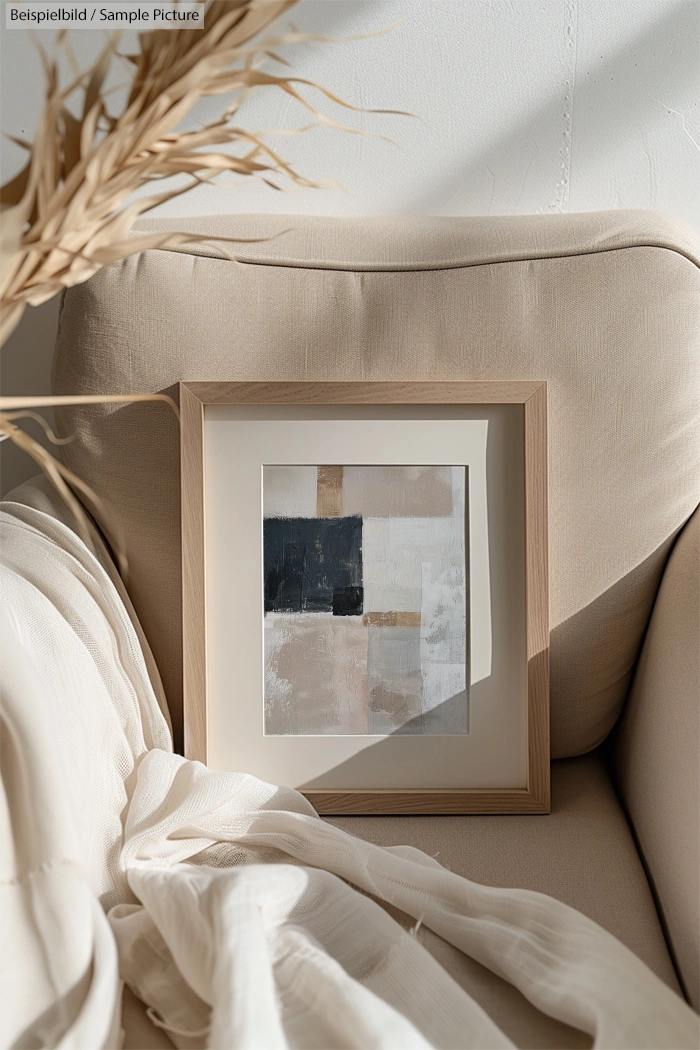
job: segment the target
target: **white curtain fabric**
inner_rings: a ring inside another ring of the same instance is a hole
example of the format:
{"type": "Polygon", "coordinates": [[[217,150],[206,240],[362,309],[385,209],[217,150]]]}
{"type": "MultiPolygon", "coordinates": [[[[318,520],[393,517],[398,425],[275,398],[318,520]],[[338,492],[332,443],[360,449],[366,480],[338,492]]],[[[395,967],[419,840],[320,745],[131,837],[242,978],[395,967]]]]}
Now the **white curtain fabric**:
{"type": "Polygon", "coordinates": [[[388,901],[518,987],[536,1007],[592,1035],[596,1048],[696,1048],[700,1034],[697,1015],[613,936],[568,906],[538,893],[481,886],[457,876],[411,847],[385,849],[360,841],[321,821],[301,795],[245,775],[215,773],[173,754],[163,698],[148,652],[131,618],[129,603],[102,547],[91,553],[40,492],[24,502],[6,503],[0,515],[2,688],[2,802],[0,806],[0,1044],[7,1047],[56,1047],[86,1050],[120,1046],[120,983],[125,980],[177,1046],[274,1050],[278,1048],[502,1048],[514,1045],[422,946],[372,899],[388,901]]]}

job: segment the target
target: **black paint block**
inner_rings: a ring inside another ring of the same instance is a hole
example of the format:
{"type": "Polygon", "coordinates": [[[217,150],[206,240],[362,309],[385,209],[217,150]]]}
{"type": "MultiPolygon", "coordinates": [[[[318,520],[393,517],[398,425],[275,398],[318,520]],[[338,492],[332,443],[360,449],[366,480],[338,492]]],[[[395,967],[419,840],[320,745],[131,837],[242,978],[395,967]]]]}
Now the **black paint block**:
{"type": "Polygon", "coordinates": [[[357,586],[348,586],[341,590],[334,590],[332,598],[332,611],[334,616],[343,616],[358,615],[363,612],[363,587],[357,586]]]}
{"type": "Polygon", "coordinates": [[[362,518],[358,516],[331,519],[267,518],[263,523],[264,559],[264,612],[316,613],[329,611],[338,616],[361,615],[363,610],[362,563],[362,518]]]}

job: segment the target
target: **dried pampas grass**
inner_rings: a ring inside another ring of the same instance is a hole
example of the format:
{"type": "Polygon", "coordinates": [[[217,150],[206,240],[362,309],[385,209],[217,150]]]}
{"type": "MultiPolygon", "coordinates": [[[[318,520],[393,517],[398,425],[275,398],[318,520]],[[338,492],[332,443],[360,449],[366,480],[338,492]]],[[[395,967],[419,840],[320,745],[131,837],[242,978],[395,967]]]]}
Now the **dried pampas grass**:
{"type": "MultiPolygon", "coordinates": [[[[138,52],[119,57],[116,38],[109,42],[93,66],[62,87],[57,58],[41,53],[46,79],[46,100],[33,144],[19,142],[30,154],[23,170],[0,189],[1,220],[0,299],[0,342],[4,342],[17,325],[26,306],[42,304],[60,290],[85,281],[102,266],[148,248],[172,248],[206,238],[188,232],[132,236],[129,231],[138,216],[224,171],[259,177],[278,190],[285,179],[302,186],[320,185],[304,178],[258,135],[234,123],[237,112],[249,92],[272,87],[301,103],[317,121],[341,127],[314,107],[303,92],[310,89],[345,108],[356,109],[308,79],[268,73],[262,68],[269,60],[288,65],[273,49],[281,45],[323,38],[295,31],[260,38],[263,33],[299,0],[204,0],[204,28],[156,30],[140,34],[138,52]],[[132,68],[127,99],[121,114],[110,113],[104,84],[115,61],[126,59],[132,68]],[[201,98],[221,95],[228,99],[219,117],[195,131],[174,131],[201,98]],[[189,175],[186,186],[131,199],[136,191],[174,175],[189,175]],[[240,156],[214,149],[222,145],[244,147],[240,156]]],[[[94,502],[94,495],[16,424],[17,417],[0,414],[0,439],[8,438],[29,453],[53,481],[87,533],[86,522],[70,486],[94,502]]],[[[0,408],[17,410],[58,403],[58,399],[0,399],[0,408]]],[[[65,30],[56,39],[74,65],[65,30]]],[[[136,398],[98,397],[92,400],[132,400],[136,398]]]]}

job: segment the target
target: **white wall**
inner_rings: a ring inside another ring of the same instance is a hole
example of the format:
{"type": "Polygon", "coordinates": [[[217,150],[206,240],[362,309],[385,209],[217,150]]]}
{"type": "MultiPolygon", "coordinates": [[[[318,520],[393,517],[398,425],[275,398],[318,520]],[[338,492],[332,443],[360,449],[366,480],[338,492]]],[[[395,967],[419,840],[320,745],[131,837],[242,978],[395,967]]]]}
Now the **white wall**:
{"type": "MultiPolygon", "coordinates": [[[[357,106],[410,110],[415,118],[348,113],[321,102],[326,113],[372,135],[360,137],[320,126],[307,134],[276,139],[277,148],[309,178],[335,178],[344,188],[295,189],[281,195],[250,179],[201,188],[161,208],[160,214],[178,215],[257,211],[346,215],[385,214],[522,214],[646,207],[664,211],[700,229],[700,138],[698,92],[700,4],[695,0],[305,0],[290,16],[300,29],[335,37],[375,32],[401,18],[398,28],[376,38],[342,43],[308,43],[286,52],[300,75],[314,79],[357,106]]],[[[48,369],[57,307],[53,303],[29,312],[2,353],[4,393],[41,393],[48,389],[48,369]]],[[[39,65],[23,29],[2,30],[2,125],[5,132],[31,134],[41,99],[39,65]]],[[[240,116],[251,129],[289,129],[308,122],[308,115],[293,101],[271,91],[250,99],[240,116]]],[[[35,471],[5,448],[3,491],[35,471]]],[[[74,32],[79,57],[86,59],[101,45],[101,33],[74,32]]],[[[21,162],[21,153],[10,145],[2,150],[2,178],[12,174],[21,162]]],[[[196,114],[216,113],[216,102],[210,99],[196,114]]]]}

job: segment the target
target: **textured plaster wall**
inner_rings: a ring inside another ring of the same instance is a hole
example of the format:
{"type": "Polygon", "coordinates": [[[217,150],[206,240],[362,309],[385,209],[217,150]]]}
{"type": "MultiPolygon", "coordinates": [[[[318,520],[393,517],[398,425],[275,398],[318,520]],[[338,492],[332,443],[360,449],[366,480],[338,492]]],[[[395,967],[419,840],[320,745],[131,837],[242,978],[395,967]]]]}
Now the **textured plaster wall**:
{"type": "MultiPolygon", "coordinates": [[[[325,112],[367,135],[347,135],[328,127],[276,140],[280,151],[311,179],[333,178],[341,185],[320,190],[294,188],[282,195],[252,181],[204,187],[160,209],[160,214],[178,215],[257,211],[343,215],[392,214],[462,215],[544,213],[623,208],[650,208],[664,211],[700,229],[700,139],[698,92],[700,3],[695,0],[305,0],[292,14],[298,28],[331,37],[373,33],[399,20],[397,27],[385,35],[337,44],[309,42],[288,53],[300,75],[314,79],[357,106],[410,110],[415,118],[343,112],[324,102],[325,112]]],[[[46,393],[57,307],[55,302],[29,312],[3,352],[3,388],[6,393],[46,393]]],[[[31,134],[41,100],[39,65],[24,30],[2,30],[2,127],[15,134],[31,134]]],[[[240,116],[250,128],[289,130],[309,122],[298,103],[272,93],[251,98],[240,116]]],[[[10,450],[3,449],[3,491],[35,471],[10,450]]],[[[79,58],[88,59],[101,44],[101,33],[74,32],[79,58]]],[[[2,149],[3,180],[21,164],[21,152],[9,144],[2,149]]],[[[209,101],[192,119],[216,112],[216,102],[209,101]]]]}

